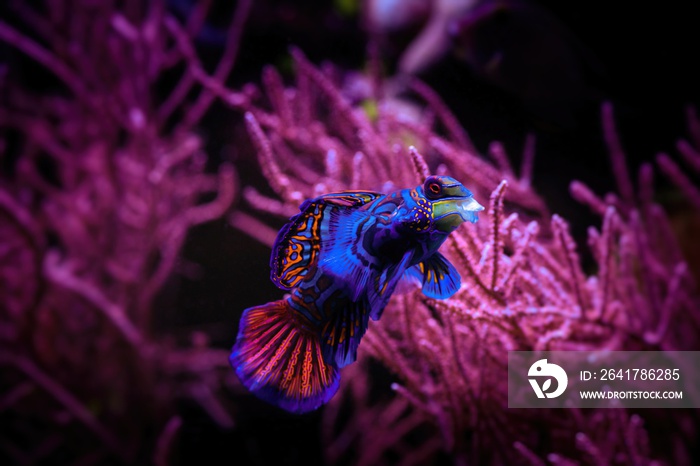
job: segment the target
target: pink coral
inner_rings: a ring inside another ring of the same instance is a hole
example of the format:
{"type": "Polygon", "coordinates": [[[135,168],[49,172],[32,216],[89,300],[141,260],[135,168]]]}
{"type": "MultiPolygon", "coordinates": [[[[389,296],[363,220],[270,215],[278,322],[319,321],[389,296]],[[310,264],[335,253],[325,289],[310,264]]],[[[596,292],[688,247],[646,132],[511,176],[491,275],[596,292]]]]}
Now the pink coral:
{"type": "MultiPolygon", "coordinates": [[[[631,181],[609,104],[603,105],[603,128],[620,194],[601,198],[580,182],[571,183],[571,194],[602,217],[602,229],[589,228],[589,243],[596,265],[596,274],[585,273],[567,222],[558,215],[551,216],[531,186],[533,140],[528,139],[524,166],[517,177],[499,143],[491,146],[492,163],[481,157],[436,95],[421,83],[413,87],[428,105],[416,120],[391,112],[381,99],[375,100],[376,116],[354,105],[341,94],[330,73],[315,68],[296,50],[297,83],[285,89],[272,68],[264,73],[270,111],[259,105],[249,106],[246,121],[263,170],[280,200],[267,198],[248,187],[246,199],[261,211],[284,216],[294,213],[301,200],[331,190],[413,185],[433,169],[459,178],[481,199],[490,196],[487,220],[462,227],[449,239],[446,255],[456,264],[465,284],[455,296],[442,302],[417,293],[394,298],[381,321],[372,325],[361,347],[361,361],[323,416],[330,463],[380,464],[399,457],[404,465],[448,455],[457,463],[568,463],[575,460],[590,463],[649,463],[661,453],[678,462],[687,459],[690,438],[697,433],[685,413],[675,414],[680,430],[664,441],[678,445],[670,453],[652,449],[643,425],[657,416],[655,412],[642,416],[618,410],[549,412],[541,429],[531,429],[541,414],[507,410],[506,381],[507,350],[580,349],[697,350],[700,343],[700,297],[663,208],[653,200],[653,167],[642,166],[637,187],[631,181]],[[366,375],[368,359],[375,359],[392,372],[394,394],[376,400],[371,393],[378,387],[366,375]]],[[[659,156],[659,166],[694,200],[696,189],[668,157],[659,156]]],[[[678,144],[691,165],[698,161],[690,143],[678,144]]],[[[232,223],[250,232],[241,217],[232,223]]]]}
{"type": "MultiPolygon", "coordinates": [[[[117,457],[126,463],[149,461],[141,456],[155,450],[155,462],[165,465],[173,438],[182,422],[173,406],[178,398],[194,399],[224,427],[233,424],[218,395],[227,370],[225,353],[204,347],[176,349],[152,329],[156,296],[176,268],[187,233],[193,226],[219,218],[229,210],[237,191],[234,168],[224,164],[215,174],[205,171],[206,156],[194,127],[216,97],[193,79],[202,71],[191,43],[206,19],[209,2],[197,7],[184,26],[168,13],[163,2],[75,2],[48,1],[36,8],[24,2],[12,2],[17,26],[0,19],[0,40],[19,51],[17,63],[30,59],[41,66],[46,89],[20,85],[13,73],[7,73],[0,114],[4,137],[0,160],[7,169],[0,178],[0,303],[0,364],[3,368],[1,408],[18,417],[11,435],[2,441],[2,451],[15,463],[32,463],[58,457],[75,461],[95,462],[117,457]],[[99,442],[91,449],[84,448],[85,431],[91,432],[99,442]],[[36,424],[36,428],[22,431],[25,423],[36,424]],[[167,73],[172,86],[163,85],[167,73]]],[[[241,1],[236,11],[226,47],[212,79],[223,81],[230,72],[250,2],[241,1]]]]}

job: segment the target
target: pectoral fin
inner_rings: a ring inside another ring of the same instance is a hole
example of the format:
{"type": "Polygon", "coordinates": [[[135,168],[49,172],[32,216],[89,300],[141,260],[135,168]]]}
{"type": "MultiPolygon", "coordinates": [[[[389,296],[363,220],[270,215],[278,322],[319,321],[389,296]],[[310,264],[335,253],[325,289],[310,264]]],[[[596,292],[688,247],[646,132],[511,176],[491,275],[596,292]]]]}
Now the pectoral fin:
{"type": "Polygon", "coordinates": [[[461,285],[461,277],[453,265],[441,254],[437,252],[416,266],[422,275],[422,290],[425,295],[432,298],[441,299],[448,298],[456,293],[459,289],[461,285]]]}

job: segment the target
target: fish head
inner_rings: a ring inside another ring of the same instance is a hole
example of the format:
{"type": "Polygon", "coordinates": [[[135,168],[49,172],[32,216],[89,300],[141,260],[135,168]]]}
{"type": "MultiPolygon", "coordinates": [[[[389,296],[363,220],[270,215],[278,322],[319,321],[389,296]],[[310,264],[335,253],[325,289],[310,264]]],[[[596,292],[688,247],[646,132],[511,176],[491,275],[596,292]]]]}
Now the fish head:
{"type": "Polygon", "coordinates": [[[461,183],[455,179],[447,176],[429,176],[425,181],[422,188],[423,194],[432,207],[432,229],[445,233],[451,233],[462,223],[468,221],[476,224],[478,218],[477,213],[485,208],[475,200],[471,192],[461,183]]]}

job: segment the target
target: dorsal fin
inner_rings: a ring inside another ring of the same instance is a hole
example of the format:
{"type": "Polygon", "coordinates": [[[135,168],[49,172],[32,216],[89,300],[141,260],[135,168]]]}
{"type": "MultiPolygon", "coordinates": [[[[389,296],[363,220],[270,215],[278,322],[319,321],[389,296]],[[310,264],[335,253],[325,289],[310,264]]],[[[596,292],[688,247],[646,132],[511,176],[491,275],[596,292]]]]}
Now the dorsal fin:
{"type": "Polygon", "coordinates": [[[322,241],[324,219],[330,218],[329,211],[333,210],[352,209],[362,206],[380,197],[381,193],[361,191],[349,191],[337,193],[330,193],[304,202],[300,207],[300,213],[291,218],[289,222],[280,230],[274,245],[270,260],[271,274],[271,280],[279,287],[283,289],[292,289],[302,281],[311,267],[316,265],[322,241]]]}

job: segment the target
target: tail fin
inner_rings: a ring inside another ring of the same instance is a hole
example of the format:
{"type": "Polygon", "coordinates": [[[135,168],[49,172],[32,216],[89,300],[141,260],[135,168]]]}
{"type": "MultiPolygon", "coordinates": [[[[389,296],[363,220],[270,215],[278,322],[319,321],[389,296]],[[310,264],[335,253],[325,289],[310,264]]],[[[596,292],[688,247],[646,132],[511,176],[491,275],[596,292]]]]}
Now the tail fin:
{"type": "Polygon", "coordinates": [[[337,368],[324,362],[319,339],[319,333],[305,325],[304,318],[293,310],[287,300],[280,300],[245,310],[241,318],[238,336],[230,357],[230,362],[242,383],[253,393],[260,398],[290,412],[301,413],[316,409],[329,400],[339,388],[339,372],[337,368]]]}

